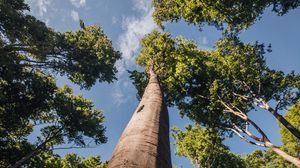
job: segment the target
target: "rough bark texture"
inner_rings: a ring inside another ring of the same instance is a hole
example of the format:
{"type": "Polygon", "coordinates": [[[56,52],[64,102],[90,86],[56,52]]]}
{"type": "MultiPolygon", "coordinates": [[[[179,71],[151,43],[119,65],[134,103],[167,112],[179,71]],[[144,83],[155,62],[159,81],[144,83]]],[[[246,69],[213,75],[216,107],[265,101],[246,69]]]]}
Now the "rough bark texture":
{"type": "Polygon", "coordinates": [[[127,126],[122,135],[114,151],[111,159],[108,164],[108,168],[171,168],[170,144],[169,141],[169,121],[168,112],[166,107],[163,101],[163,97],[162,93],[156,74],[150,70],[150,79],[139,105],[138,106],[127,126]]]}

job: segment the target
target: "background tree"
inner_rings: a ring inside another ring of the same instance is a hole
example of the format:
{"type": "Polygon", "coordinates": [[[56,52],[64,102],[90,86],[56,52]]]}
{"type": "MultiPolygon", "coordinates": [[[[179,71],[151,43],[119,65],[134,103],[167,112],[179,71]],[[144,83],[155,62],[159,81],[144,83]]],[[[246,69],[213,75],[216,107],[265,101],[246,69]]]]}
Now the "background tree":
{"type": "Polygon", "coordinates": [[[64,33],[56,32],[34,17],[25,13],[29,10],[28,5],[22,0],[0,0],[0,107],[0,140],[1,164],[4,168],[8,166],[17,167],[27,162],[42,151],[52,150],[54,145],[68,142],[80,146],[87,146],[85,139],[89,137],[97,144],[106,142],[106,138],[104,134],[105,129],[103,125],[104,118],[101,111],[94,108],[92,102],[80,96],[74,96],[72,90],[69,86],[58,87],[53,76],[58,74],[66,76],[74,83],[79,85],[83,88],[90,88],[96,81],[103,82],[112,82],[115,78],[116,68],[114,64],[120,57],[120,53],[114,50],[110,40],[97,25],[91,26],[82,26],[80,30],[73,32],[66,32],[64,33]],[[27,138],[34,128],[42,133],[35,142],[29,142],[27,138]]]}
{"type": "MultiPolygon", "coordinates": [[[[248,167],[280,167],[295,168],[295,166],[290,163],[286,161],[281,157],[277,155],[273,152],[270,150],[265,151],[267,152],[263,152],[258,150],[248,155],[247,154],[246,160],[248,164],[248,167]]],[[[281,148],[281,149],[285,151],[289,154],[295,156],[299,156],[300,154],[300,140],[295,137],[281,124],[279,124],[280,128],[281,140],[283,144],[281,148]]],[[[299,122],[300,112],[300,108],[299,104],[295,104],[293,107],[289,108],[285,115],[286,119],[290,122],[297,128],[299,129],[300,126],[298,120],[299,122]]]]}
{"type": "MultiPolygon", "coordinates": [[[[300,4],[298,0],[276,1],[216,1],[212,2],[206,1],[182,0],[184,1],[171,0],[163,1],[157,0],[153,0],[155,11],[153,15],[156,21],[159,25],[163,26],[163,22],[169,21],[173,22],[182,19],[189,24],[197,25],[201,28],[204,24],[213,25],[220,29],[226,28],[225,34],[227,37],[217,43],[215,50],[206,54],[216,57],[212,64],[219,65],[214,67],[219,72],[213,71],[208,72],[214,75],[207,83],[198,82],[197,79],[188,79],[191,84],[181,85],[184,87],[192,86],[197,93],[186,96],[181,103],[176,103],[181,107],[182,111],[189,111],[188,113],[193,119],[198,118],[196,115],[200,116],[197,112],[200,108],[201,113],[208,113],[209,115],[201,115],[201,122],[205,124],[214,121],[213,127],[220,125],[225,128],[226,127],[234,132],[244,140],[252,144],[261,146],[276,147],[275,151],[279,148],[272,144],[260,127],[245,114],[257,106],[268,111],[288,130],[296,137],[300,140],[300,133],[298,128],[280,115],[279,111],[284,109],[296,103],[299,99],[299,76],[294,73],[286,74],[280,71],[271,70],[266,66],[263,55],[265,51],[263,44],[246,45],[239,41],[235,33],[252,25],[268,7],[272,7],[272,11],[280,15],[286,14],[289,10],[297,8],[300,4]],[[262,136],[258,137],[248,131],[248,125],[252,125],[262,136]],[[214,119],[220,114],[225,112],[231,114],[221,119],[214,119]],[[206,87],[210,92],[208,97],[206,92],[199,90],[204,89],[207,84],[214,87],[206,87]],[[278,104],[272,107],[268,102],[276,101],[278,104]],[[208,112],[213,109],[219,112],[213,115],[208,112]],[[250,137],[250,139],[245,138],[244,135],[250,137]],[[203,110],[203,106],[209,107],[203,110]],[[207,99],[207,101],[199,100],[201,99],[207,99]],[[232,125],[229,128],[227,124],[232,125]],[[233,119],[230,115],[234,115],[233,119]],[[228,36],[228,31],[231,36],[228,36]],[[255,57],[251,56],[254,53],[255,57]]],[[[275,153],[285,156],[281,149],[275,153]]],[[[197,69],[189,68],[187,72],[199,70],[197,69]]],[[[300,166],[299,158],[297,160],[297,166],[300,166]]],[[[291,158],[287,160],[293,161],[296,158],[291,158]]],[[[190,66],[192,64],[184,63],[190,66]]],[[[207,70],[210,68],[204,66],[207,70]]],[[[184,90],[188,91],[189,87],[184,90]]]]}
{"type": "Polygon", "coordinates": [[[154,19],[158,24],[162,26],[163,22],[170,21],[178,21],[182,19],[188,23],[200,26],[200,27],[205,24],[216,26],[219,29],[223,29],[226,24],[229,31],[237,30],[237,31],[248,28],[250,26],[257,20],[258,20],[266,8],[271,7],[273,12],[277,13],[277,15],[282,15],[286,14],[289,10],[297,8],[300,4],[300,0],[254,0],[250,1],[238,0],[218,0],[216,1],[202,0],[153,0],[155,10],[153,14],[154,19]]]}
{"type": "Polygon", "coordinates": [[[67,154],[62,158],[58,155],[48,152],[43,152],[45,153],[41,153],[38,157],[34,158],[31,163],[27,165],[28,167],[37,168],[105,168],[107,164],[105,163],[107,162],[101,162],[101,160],[100,156],[95,156],[86,158],[82,157],[79,156],[74,153],[71,153],[67,154]]]}
{"type": "MultiPolygon", "coordinates": [[[[264,132],[254,121],[250,119],[247,113],[258,107],[270,112],[295,136],[300,131],[277,112],[296,103],[299,99],[299,76],[294,73],[286,74],[282,72],[269,69],[265,62],[264,55],[266,51],[264,45],[256,43],[255,45],[241,43],[237,37],[227,37],[222,39],[217,42],[214,50],[208,51],[199,49],[195,43],[179,38],[172,39],[170,34],[154,32],[144,39],[142,43],[143,47],[140,54],[137,59],[137,63],[142,66],[149,66],[149,60],[155,58],[154,65],[164,90],[165,95],[169,105],[176,104],[182,115],[186,115],[194,121],[204,126],[230,132],[235,133],[248,143],[256,145],[270,148],[285,159],[298,165],[300,164],[299,159],[291,156],[272,143],[264,132]],[[249,124],[253,128],[257,130],[261,137],[255,135],[248,130],[249,124]],[[267,103],[271,100],[279,103],[273,108],[267,103]],[[244,134],[250,138],[244,137],[244,134]]],[[[140,89],[143,85],[145,79],[135,71],[130,78],[137,79],[134,83],[140,89]]]]}
{"type": "MultiPolygon", "coordinates": [[[[226,24],[228,26],[228,30],[236,30],[238,31],[247,28],[255,22],[264,11],[268,7],[272,6],[272,11],[276,12],[278,15],[282,15],[286,14],[290,10],[299,7],[300,3],[298,0],[270,1],[217,1],[211,2],[203,0],[202,1],[186,0],[181,1],[173,0],[162,1],[158,0],[152,0],[155,7],[155,11],[153,15],[157,23],[161,25],[165,21],[177,21],[180,19],[184,19],[187,23],[192,24],[201,25],[205,24],[214,25],[219,28],[223,28],[223,24],[226,24]]],[[[296,129],[289,123],[280,115],[278,113],[278,109],[270,107],[265,98],[259,96],[255,91],[248,87],[249,91],[253,93],[251,97],[256,97],[257,104],[262,108],[266,109],[270,112],[287,128],[293,133],[293,135],[300,139],[300,131],[296,129]]],[[[279,110],[283,104],[288,102],[278,102],[279,110]]],[[[234,40],[236,41],[232,43],[240,43],[239,40],[234,40]]],[[[233,38],[238,38],[234,36],[238,35],[234,33],[233,38]]],[[[282,91],[283,92],[290,92],[288,91],[282,91]]],[[[281,75],[277,75],[278,77],[281,75]]]]}
{"type": "Polygon", "coordinates": [[[186,131],[184,133],[178,129],[173,129],[173,137],[175,138],[177,147],[177,155],[187,157],[192,162],[194,166],[199,168],[202,167],[208,168],[223,167],[238,168],[242,168],[246,167],[246,163],[244,161],[241,157],[230,152],[230,151],[222,142],[222,140],[216,131],[202,128],[197,124],[194,128],[190,125],[186,127],[186,131]]]}
{"type": "Polygon", "coordinates": [[[247,168],[253,168],[251,167],[262,168],[267,168],[268,166],[269,161],[270,161],[266,156],[261,150],[255,150],[255,151],[249,154],[245,157],[245,161],[247,165],[247,168]]]}

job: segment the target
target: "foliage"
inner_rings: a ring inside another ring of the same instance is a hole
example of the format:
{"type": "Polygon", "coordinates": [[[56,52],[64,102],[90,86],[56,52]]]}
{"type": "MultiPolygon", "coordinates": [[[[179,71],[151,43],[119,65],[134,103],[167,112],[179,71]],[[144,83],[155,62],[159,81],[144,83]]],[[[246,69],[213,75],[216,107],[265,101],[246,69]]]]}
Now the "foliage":
{"type": "Polygon", "coordinates": [[[142,97],[140,96],[142,96],[147,85],[149,80],[148,81],[147,74],[148,73],[143,72],[139,72],[135,70],[132,71],[128,71],[128,72],[130,75],[129,74],[129,78],[134,79],[133,81],[133,85],[135,85],[137,90],[137,94],[136,96],[138,100],[139,98],[139,101],[142,97]]]}
{"type": "MultiPolygon", "coordinates": [[[[259,151],[261,150],[257,150],[252,153],[246,156],[247,167],[252,168],[250,167],[265,168],[270,167],[287,168],[295,168],[295,166],[290,163],[286,161],[281,157],[277,155],[272,151],[268,150],[265,152],[259,151]]],[[[279,124],[281,137],[283,144],[281,147],[281,149],[289,154],[294,156],[298,156],[300,155],[299,150],[300,152],[300,140],[295,137],[281,124],[279,124]]],[[[292,123],[295,127],[299,129],[299,122],[300,116],[299,111],[300,113],[300,108],[299,104],[295,104],[293,107],[289,108],[285,116],[288,121],[292,123]]]]}
{"type": "MultiPolygon", "coordinates": [[[[234,123],[238,124],[242,121],[236,117],[226,112],[227,109],[222,105],[222,101],[228,103],[246,113],[258,106],[256,98],[261,98],[267,102],[273,100],[279,102],[277,109],[283,109],[297,102],[299,98],[300,76],[293,73],[285,74],[281,71],[272,70],[267,67],[264,56],[266,50],[263,44],[245,44],[241,42],[236,37],[232,38],[227,37],[219,40],[216,44],[215,49],[208,51],[199,49],[195,43],[184,39],[181,37],[173,39],[169,33],[162,33],[154,32],[146,37],[142,42],[143,47],[137,59],[137,64],[147,68],[153,60],[154,68],[160,79],[160,81],[165,93],[166,99],[169,105],[173,104],[177,105],[182,114],[188,116],[193,120],[206,126],[216,127],[226,127],[234,123]]],[[[135,82],[136,87],[141,87],[136,80],[135,82]]],[[[130,77],[134,79],[137,74],[130,77]]]]}
{"type": "MultiPolygon", "coordinates": [[[[210,50],[205,50],[199,49],[195,43],[184,39],[182,37],[172,38],[169,33],[164,33],[154,32],[142,40],[143,47],[137,59],[137,64],[148,69],[153,62],[155,71],[159,77],[161,85],[164,91],[166,101],[169,106],[176,105],[182,114],[187,116],[194,121],[202,126],[215,129],[223,133],[235,133],[248,142],[259,146],[270,147],[275,147],[270,141],[258,125],[248,117],[248,113],[258,107],[270,112],[291,132],[291,128],[299,132],[296,128],[291,125],[288,121],[277,112],[283,110],[290,106],[295,104],[299,100],[300,92],[300,76],[292,72],[286,75],[281,71],[272,70],[266,65],[264,54],[270,49],[259,43],[251,44],[242,43],[236,36],[225,37],[217,42],[214,49],[210,50]],[[258,137],[247,130],[249,125],[256,129],[262,137],[258,137]],[[273,109],[269,104],[270,101],[278,102],[273,109]],[[254,140],[253,142],[240,134],[244,134],[254,140]]],[[[141,73],[136,72],[130,76],[135,81],[134,83],[139,90],[144,86],[137,80],[142,78],[136,74],[143,75],[141,73]]]]}
{"type": "Polygon", "coordinates": [[[218,134],[218,133],[212,130],[202,128],[197,124],[194,128],[190,125],[186,127],[185,133],[177,129],[173,129],[173,137],[175,138],[177,147],[177,155],[181,156],[185,156],[197,167],[229,167],[233,168],[240,167],[245,167],[245,162],[241,157],[234,154],[230,152],[228,148],[222,142],[222,140],[218,134]]]}
{"type": "Polygon", "coordinates": [[[1,40],[1,55],[6,56],[12,54],[10,57],[12,57],[22,65],[31,69],[46,69],[53,72],[67,75],[69,79],[75,83],[87,88],[91,87],[95,82],[97,80],[111,82],[115,77],[116,69],[114,66],[115,61],[120,58],[120,53],[114,50],[111,42],[98,25],[82,27],[82,31],[59,33],[49,28],[42,22],[29,15],[23,13],[30,8],[21,0],[15,0],[11,1],[5,0],[1,0],[0,2],[1,14],[0,22],[1,40]]]}
{"type": "Polygon", "coordinates": [[[267,163],[269,162],[265,154],[260,150],[255,150],[255,151],[249,154],[245,157],[245,161],[247,165],[248,168],[253,168],[251,167],[260,168],[267,168],[267,163]]]}
{"type": "Polygon", "coordinates": [[[120,53],[113,49],[111,41],[103,32],[99,26],[85,26],[81,23],[81,29],[77,31],[61,33],[56,32],[34,17],[27,14],[29,7],[23,0],[0,0],[0,115],[0,137],[1,165],[5,167],[16,162],[26,155],[32,157],[43,151],[51,151],[53,146],[67,142],[82,146],[88,145],[83,141],[87,138],[92,138],[96,144],[105,143],[107,138],[104,135],[105,129],[102,124],[104,120],[103,113],[99,110],[95,109],[93,103],[79,95],[73,95],[72,89],[68,86],[58,87],[53,76],[59,74],[64,75],[76,84],[88,89],[97,81],[104,82],[102,81],[111,82],[115,79],[116,68],[114,64],[120,57],[120,53]],[[27,138],[34,130],[42,132],[35,142],[29,142],[27,138]],[[28,155],[32,152],[34,152],[33,156],[28,155]]]}
{"type": "MultiPolygon", "coordinates": [[[[296,156],[300,156],[300,139],[298,139],[294,136],[281,124],[279,124],[280,128],[280,132],[284,150],[285,150],[289,153],[296,156]]],[[[296,104],[290,108],[288,110],[285,115],[285,118],[299,130],[300,130],[300,122],[299,124],[300,118],[300,103],[298,103],[296,104]]]]}
{"type": "Polygon", "coordinates": [[[153,0],[153,2],[155,9],[153,16],[155,20],[158,24],[162,26],[162,22],[171,21],[178,21],[182,19],[191,24],[199,25],[200,27],[205,24],[211,25],[215,26],[220,29],[224,28],[224,25],[227,25],[229,29],[234,30],[234,29],[239,30],[245,29],[252,25],[259,18],[266,8],[272,7],[272,11],[277,13],[278,15],[282,15],[286,14],[289,10],[297,8],[300,4],[299,0],[253,0],[249,1],[241,0],[218,0],[216,1],[204,0],[153,0]]]}
{"type": "Polygon", "coordinates": [[[31,163],[25,166],[27,166],[33,168],[106,168],[106,162],[101,162],[101,160],[100,156],[96,156],[85,158],[79,156],[74,153],[71,153],[67,154],[62,158],[58,155],[50,153],[43,153],[37,157],[35,157],[31,163]]]}
{"type": "MultiPolygon", "coordinates": [[[[254,168],[252,167],[259,168],[275,168],[273,167],[280,168],[296,168],[296,166],[286,161],[280,156],[276,154],[271,150],[270,149],[266,151],[256,150],[253,152],[249,154],[244,158],[247,166],[247,168],[254,168]]],[[[282,148],[284,148],[283,146],[282,148]]]]}

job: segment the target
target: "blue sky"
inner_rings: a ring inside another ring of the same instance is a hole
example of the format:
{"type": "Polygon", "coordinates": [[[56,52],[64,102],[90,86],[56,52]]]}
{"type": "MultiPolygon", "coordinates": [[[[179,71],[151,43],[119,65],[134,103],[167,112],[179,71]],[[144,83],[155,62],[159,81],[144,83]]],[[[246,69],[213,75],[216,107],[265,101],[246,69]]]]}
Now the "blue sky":
{"type": "MultiPolygon", "coordinates": [[[[105,125],[107,128],[106,134],[108,138],[108,142],[95,148],[64,150],[58,150],[57,153],[63,155],[71,152],[75,152],[82,156],[99,155],[105,160],[110,159],[113,150],[121,134],[130,118],[138,103],[136,96],[136,91],[128,77],[126,69],[134,69],[138,68],[134,63],[134,59],[140,48],[139,41],[144,36],[157,28],[151,17],[153,9],[149,0],[26,0],[30,5],[31,9],[30,13],[45,22],[51,27],[59,31],[79,30],[79,19],[83,19],[86,24],[97,24],[101,25],[105,33],[112,39],[114,47],[123,53],[123,59],[117,63],[118,73],[118,80],[112,84],[98,83],[90,90],[80,90],[78,86],[73,85],[63,77],[59,77],[57,82],[61,85],[68,84],[73,86],[76,94],[81,94],[85,97],[94,101],[96,107],[103,110],[106,118],[105,125]]],[[[241,39],[246,42],[253,42],[257,41],[272,45],[273,52],[266,55],[266,59],[268,64],[271,68],[288,72],[295,70],[298,74],[300,71],[300,10],[296,9],[281,18],[268,10],[263,14],[262,19],[250,28],[241,34],[241,39]]],[[[205,27],[203,31],[199,32],[197,27],[187,25],[183,22],[166,25],[166,31],[171,32],[175,36],[182,35],[189,39],[196,41],[200,47],[208,49],[212,47],[214,43],[221,35],[214,27],[205,27]]],[[[254,118],[257,122],[267,133],[272,141],[276,144],[280,144],[280,138],[277,123],[275,119],[265,111],[260,110],[251,112],[250,116],[254,118]]],[[[246,154],[258,148],[246,143],[236,137],[230,139],[226,139],[225,143],[230,147],[233,152],[241,154],[246,154]]],[[[182,128],[191,121],[186,118],[180,119],[176,108],[169,109],[171,127],[176,126],[182,128]]],[[[175,156],[175,150],[174,141],[171,139],[172,157],[172,163],[178,165],[182,165],[186,168],[192,167],[189,161],[185,158],[175,156]]]]}

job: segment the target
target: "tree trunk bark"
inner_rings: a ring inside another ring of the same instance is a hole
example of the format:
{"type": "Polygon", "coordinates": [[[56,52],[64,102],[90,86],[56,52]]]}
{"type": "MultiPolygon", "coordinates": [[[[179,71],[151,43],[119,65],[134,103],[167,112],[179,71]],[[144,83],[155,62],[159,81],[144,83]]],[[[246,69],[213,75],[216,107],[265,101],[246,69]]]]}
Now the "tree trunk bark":
{"type": "Polygon", "coordinates": [[[112,155],[112,157],[108,164],[108,168],[171,168],[170,144],[169,139],[169,120],[167,108],[163,101],[163,95],[156,75],[150,68],[150,77],[149,82],[145,90],[142,98],[139,104],[132,117],[120,138],[118,143],[112,155]]]}
{"type": "Polygon", "coordinates": [[[282,157],[287,161],[288,161],[296,166],[298,167],[296,168],[300,168],[300,160],[298,158],[291,156],[283,151],[279,148],[273,145],[272,143],[266,142],[265,144],[267,145],[265,146],[271,148],[274,152],[282,157]]]}

